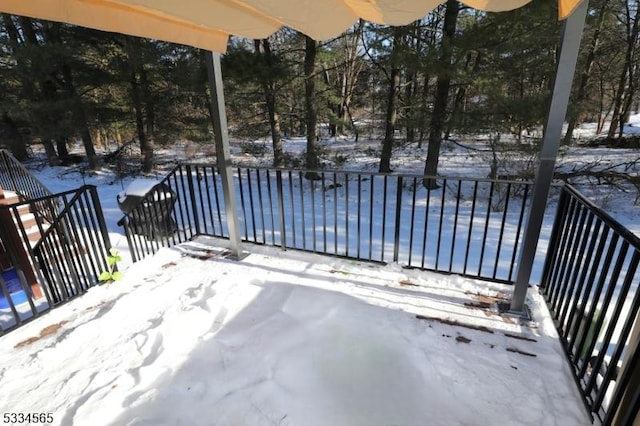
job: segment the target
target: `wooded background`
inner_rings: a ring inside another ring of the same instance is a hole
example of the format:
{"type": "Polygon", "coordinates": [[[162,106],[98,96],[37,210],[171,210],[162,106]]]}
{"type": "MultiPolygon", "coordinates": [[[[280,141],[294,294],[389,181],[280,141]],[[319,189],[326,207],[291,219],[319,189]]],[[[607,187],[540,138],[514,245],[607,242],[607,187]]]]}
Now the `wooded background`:
{"type": "MultiPolygon", "coordinates": [[[[556,64],[561,30],[554,1],[535,0],[526,7],[511,12],[487,13],[470,9],[454,0],[448,1],[421,20],[400,28],[359,22],[336,39],[318,42],[286,27],[263,41],[232,38],[222,64],[230,135],[238,139],[271,138],[275,165],[319,169],[317,138],[342,135],[379,140],[379,172],[389,172],[394,143],[426,144],[425,175],[436,175],[441,141],[451,135],[490,134],[491,140],[508,139],[517,144],[535,145],[545,121],[556,64]],[[301,160],[283,155],[282,137],[307,136],[307,151],[301,160]]],[[[0,18],[0,145],[9,148],[18,159],[27,159],[31,144],[42,144],[52,165],[69,158],[69,142],[82,140],[89,168],[97,169],[110,158],[95,154],[97,146],[110,153],[129,142],[140,147],[140,171],[147,172],[154,168],[154,146],[185,140],[211,144],[212,134],[204,54],[196,48],[4,14],[0,18]]],[[[612,140],[621,137],[622,126],[631,111],[638,111],[638,78],[640,73],[638,0],[591,0],[570,107],[564,144],[573,144],[573,129],[583,121],[598,122],[598,130],[612,140]]]]}

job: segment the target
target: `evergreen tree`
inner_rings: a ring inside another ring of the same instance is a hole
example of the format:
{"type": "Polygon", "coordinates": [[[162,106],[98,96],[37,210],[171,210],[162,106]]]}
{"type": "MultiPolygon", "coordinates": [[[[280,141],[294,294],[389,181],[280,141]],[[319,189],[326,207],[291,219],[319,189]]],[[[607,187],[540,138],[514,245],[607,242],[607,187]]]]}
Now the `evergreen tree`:
{"type": "Polygon", "coordinates": [[[385,134],[382,146],[379,168],[379,172],[384,173],[392,172],[390,165],[394,140],[397,119],[398,99],[400,89],[401,75],[401,59],[402,51],[405,45],[405,40],[404,40],[406,28],[396,26],[393,30],[393,47],[391,52],[390,63],[391,68],[388,81],[387,103],[386,105],[385,134]]]}
{"type": "MultiPolygon", "coordinates": [[[[438,71],[435,97],[433,102],[434,106],[432,111],[429,132],[428,151],[424,171],[424,176],[436,176],[442,139],[442,134],[445,128],[445,123],[447,112],[447,107],[451,82],[451,71],[453,55],[453,40],[455,36],[459,9],[458,1],[454,0],[448,0],[445,7],[443,28],[438,65],[438,71]]],[[[437,187],[436,179],[424,179],[422,184],[426,187],[432,189],[437,187]]]]}
{"type": "Polygon", "coordinates": [[[316,131],[317,123],[317,109],[315,95],[315,70],[317,50],[317,46],[316,41],[305,35],[305,57],[304,66],[305,88],[306,125],[307,129],[306,160],[305,168],[309,171],[304,175],[308,179],[312,179],[316,180],[321,177],[314,171],[320,168],[316,145],[317,141],[316,131]]]}

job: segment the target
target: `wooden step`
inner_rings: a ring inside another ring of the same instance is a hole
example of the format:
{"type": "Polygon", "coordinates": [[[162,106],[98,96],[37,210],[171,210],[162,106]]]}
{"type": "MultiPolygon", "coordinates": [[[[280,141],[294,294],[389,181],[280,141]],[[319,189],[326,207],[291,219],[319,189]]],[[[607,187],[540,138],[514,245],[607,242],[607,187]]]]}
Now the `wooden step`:
{"type": "MultiPolygon", "coordinates": [[[[28,228],[26,230],[27,237],[32,247],[41,239],[42,235],[40,231],[40,226],[39,228],[36,223],[36,225],[28,228]]],[[[45,223],[41,225],[42,231],[43,232],[45,232],[50,226],[51,225],[45,223]]]]}
{"type": "Polygon", "coordinates": [[[4,197],[7,203],[10,204],[16,204],[22,201],[16,192],[8,191],[4,191],[4,197]]]}
{"type": "MultiPolygon", "coordinates": [[[[5,203],[9,205],[16,204],[20,203],[24,201],[21,197],[19,197],[17,193],[10,191],[4,191],[5,203]]],[[[19,216],[30,213],[30,204],[21,204],[17,209],[19,216]]]]}
{"type": "Polygon", "coordinates": [[[17,207],[17,211],[18,215],[23,216],[21,215],[31,214],[30,205],[28,204],[23,204],[17,207]]]}
{"type": "MultiPolygon", "coordinates": [[[[28,213],[20,215],[20,222],[22,222],[24,228],[27,229],[31,228],[38,225],[38,221],[36,217],[33,213],[28,213]]],[[[14,222],[17,224],[15,217],[14,218],[14,222]]]]}
{"type": "MultiPolygon", "coordinates": [[[[43,206],[39,205],[23,204],[14,209],[10,209],[10,212],[23,244],[26,251],[36,246],[42,240],[42,234],[50,228],[50,222],[42,216],[50,213],[49,209],[39,210],[43,206]],[[24,229],[24,234],[20,229],[24,229]]],[[[47,263],[63,264],[67,262],[80,262],[79,258],[87,254],[90,250],[78,242],[73,241],[69,244],[58,239],[58,235],[55,233],[49,236],[48,246],[46,250],[41,253],[47,263]],[[50,250],[52,244],[55,248],[50,250]]],[[[5,199],[3,204],[8,206],[23,202],[23,200],[14,192],[8,191],[4,191],[5,199]]],[[[11,263],[7,252],[0,256],[0,263],[7,267],[11,263]]],[[[36,289],[32,287],[37,294],[41,294],[39,285],[36,289]]],[[[35,265],[31,264],[31,260],[28,261],[35,270],[35,265]]]]}

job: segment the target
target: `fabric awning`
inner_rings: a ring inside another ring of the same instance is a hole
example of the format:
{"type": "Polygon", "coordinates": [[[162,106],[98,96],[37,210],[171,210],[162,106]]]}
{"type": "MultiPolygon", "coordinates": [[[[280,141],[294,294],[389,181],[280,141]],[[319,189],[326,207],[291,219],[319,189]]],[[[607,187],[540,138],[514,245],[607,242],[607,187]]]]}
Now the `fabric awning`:
{"type": "MultiPolygon", "coordinates": [[[[318,40],[326,39],[339,35],[361,18],[375,23],[393,25],[404,25],[423,17],[445,0],[0,0],[0,11],[7,13],[73,24],[108,31],[179,43],[223,53],[226,49],[228,36],[235,35],[251,38],[265,38],[283,26],[290,27],[318,40]]],[[[515,9],[523,6],[532,0],[460,0],[464,4],[480,10],[497,12],[515,9]]],[[[582,0],[558,0],[559,19],[565,19],[582,0]]]]}

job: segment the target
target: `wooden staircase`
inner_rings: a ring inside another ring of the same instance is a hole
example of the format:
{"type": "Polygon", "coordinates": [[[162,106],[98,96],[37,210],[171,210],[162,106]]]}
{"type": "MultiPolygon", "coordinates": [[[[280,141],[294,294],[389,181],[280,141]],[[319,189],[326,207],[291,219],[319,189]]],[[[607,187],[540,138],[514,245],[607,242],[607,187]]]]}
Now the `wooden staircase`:
{"type": "MultiPolygon", "coordinates": [[[[20,280],[30,297],[27,304],[21,303],[9,312],[3,307],[0,313],[0,335],[19,327],[42,313],[72,298],[82,295],[91,287],[99,284],[99,275],[109,268],[106,257],[111,245],[96,187],[88,185],[54,195],[27,169],[6,150],[0,149],[0,273],[14,268],[20,280]]],[[[13,288],[7,290],[16,295],[15,280],[16,274],[12,272],[6,275],[13,288]]]]}
{"type": "MultiPolygon", "coordinates": [[[[42,234],[49,226],[47,222],[41,219],[37,213],[33,212],[29,204],[24,204],[13,209],[3,210],[2,224],[5,228],[5,237],[8,241],[0,242],[0,269],[3,271],[16,266],[22,271],[35,299],[42,297],[42,290],[37,281],[35,270],[36,266],[32,262],[29,252],[41,238],[42,234]],[[4,225],[8,223],[13,225],[12,229],[4,225]],[[24,235],[20,229],[25,229],[24,235]],[[14,256],[9,255],[11,250],[14,256]]],[[[0,206],[11,206],[25,201],[15,192],[0,190],[3,196],[0,200],[0,206]]]]}
{"type": "MultiPolygon", "coordinates": [[[[14,216],[14,222],[17,226],[20,221],[25,230],[29,244],[32,249],[40,239],[44,231],[49,228],[49,223],[36,215],[30,208],[29,204],[23,204],[16,209],[19,216],[19,222],[14,216]]],[[[10,205],[19,203],[24,201],[19,195],[14,192],[8,191],[4,191],[6,202],[10,205]]]]}

